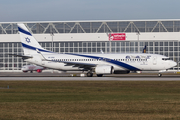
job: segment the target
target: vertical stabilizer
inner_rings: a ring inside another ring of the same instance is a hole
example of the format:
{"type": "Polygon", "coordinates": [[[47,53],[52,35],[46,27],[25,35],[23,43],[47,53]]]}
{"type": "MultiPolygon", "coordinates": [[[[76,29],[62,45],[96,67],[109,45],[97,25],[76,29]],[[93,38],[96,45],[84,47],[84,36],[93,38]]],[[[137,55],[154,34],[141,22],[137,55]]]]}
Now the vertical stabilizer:
{"type": "Polygon", "coordinates": [[[18,29],[20,34],[21,41],[25,56],[26,55],[36,54],[36,52],[37,54],[36,49],[43,51],[47,51],[40,46],[40,45],[32,35],[24,24],[20,23],[16,24],[18,25],[18,29]]]}
{"type": "Polygon", "coordinates": [[[142,53],[146,53],[146,44],[143,49],[142,53]]]}

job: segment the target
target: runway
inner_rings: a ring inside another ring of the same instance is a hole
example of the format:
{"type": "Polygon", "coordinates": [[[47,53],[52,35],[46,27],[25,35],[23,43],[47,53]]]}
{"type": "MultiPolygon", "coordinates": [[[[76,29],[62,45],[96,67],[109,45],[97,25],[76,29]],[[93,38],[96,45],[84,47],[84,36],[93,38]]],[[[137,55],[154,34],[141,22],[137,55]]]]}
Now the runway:
{"type": "Polygon", "coordinates": [[[50,73],[9,73],[5,72],[7,73],[0,73],[0,81],[180,81],[180,74],[173,74],[175,73],[167,74],[163,74],[162,77],[158,77],[157,74],[133,74],[135,73],[127,74],[118,74],[106,75],[102,77],[96,77],[96,75],[93,76],[95,77],[80,77],[80,74],[76,74],[75,76],[71,76],[74,74],[68,74],[50,73]]]}
{"type": "Polygon", "coordinates": [[[166,76],[162,77],[142,77],[144,76],[129,77],[123,76],[125,77],[0,77],[0,81],[180,81],[180,77],[179,76],[175,76],[169,77],[171,76],[165,77],[166,76]]]}

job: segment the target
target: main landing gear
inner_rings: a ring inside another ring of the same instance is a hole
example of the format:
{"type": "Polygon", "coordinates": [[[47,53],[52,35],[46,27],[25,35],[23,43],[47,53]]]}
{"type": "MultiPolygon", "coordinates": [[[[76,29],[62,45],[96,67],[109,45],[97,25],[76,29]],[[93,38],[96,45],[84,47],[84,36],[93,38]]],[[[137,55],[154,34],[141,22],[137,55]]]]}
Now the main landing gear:
{"type": "MultiPolygon", "coordinates": [[[[93,72],[88,72],[87,75],[87,77],[93,77],[93,72]]],[[[102,74],[97,74],[97,77],[102,77],[104,75],[102,74]]]]}
{"type": "Polygon", "coordinates": [[[93,75],[93,73],[92,72],[88,72],[87,75],[87,77],[92,77],[93,75]]]}
{"type": "Polygon", "coordinates": [[[161,77],[163,75],[160,73],[158,73],[158,77],[161,77]]]}
{"type": "Polygon", "coordinates": [[[102,77],[104,75],[102,74],[97,74],[97,77],[102,77]]]}

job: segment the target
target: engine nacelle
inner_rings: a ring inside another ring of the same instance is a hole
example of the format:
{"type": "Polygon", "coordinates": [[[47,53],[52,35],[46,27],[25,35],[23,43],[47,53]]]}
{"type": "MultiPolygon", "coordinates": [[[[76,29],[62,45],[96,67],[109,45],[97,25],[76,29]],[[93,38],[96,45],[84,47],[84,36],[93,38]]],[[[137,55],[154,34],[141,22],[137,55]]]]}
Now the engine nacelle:
{"type": "Polygon", "coordinates": [[[113,66],[103,65],[105,66],[101,65],[103,66],[97,66],[95,69],[96,74],[113,74],[114,72],[114,67],[113,66]]]}
{"type": "Polygon", "coordinates": [[[37,72],[40,73],[43,71],[41,69],[37,69],[37,72]]]}

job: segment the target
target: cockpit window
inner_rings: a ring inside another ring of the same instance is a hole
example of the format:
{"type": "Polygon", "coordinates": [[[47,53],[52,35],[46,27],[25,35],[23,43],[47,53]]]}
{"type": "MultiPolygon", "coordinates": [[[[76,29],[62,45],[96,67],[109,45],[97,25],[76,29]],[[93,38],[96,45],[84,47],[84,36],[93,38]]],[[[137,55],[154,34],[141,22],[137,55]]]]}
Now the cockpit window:
{"type": "Polygon", "coordinates": [[[170,58],[162,58],[162,60],[166,60],[164,61],[169,60],[170,60],[170,58]]]}

